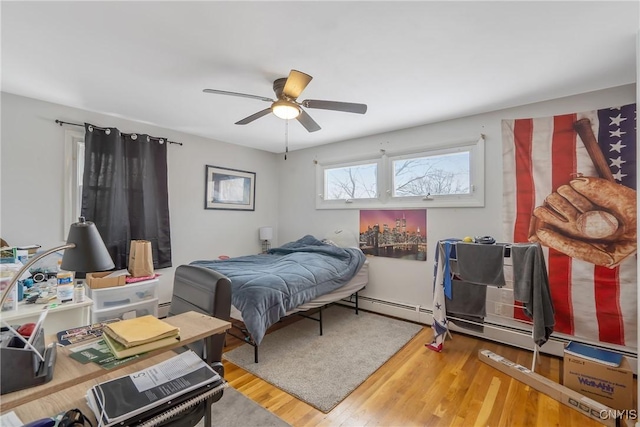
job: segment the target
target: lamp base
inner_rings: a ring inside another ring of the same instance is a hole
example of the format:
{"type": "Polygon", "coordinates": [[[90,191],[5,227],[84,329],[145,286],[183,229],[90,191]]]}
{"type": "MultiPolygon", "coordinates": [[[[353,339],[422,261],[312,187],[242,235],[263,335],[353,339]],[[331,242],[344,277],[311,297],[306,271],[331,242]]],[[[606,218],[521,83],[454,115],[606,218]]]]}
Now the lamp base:
{"type": "Polygon", "coordinates": [[[262,252],[263,254],[268,252],[270,249],[271,248],[269,240],[263,240],[262,243],[262,252]]]}

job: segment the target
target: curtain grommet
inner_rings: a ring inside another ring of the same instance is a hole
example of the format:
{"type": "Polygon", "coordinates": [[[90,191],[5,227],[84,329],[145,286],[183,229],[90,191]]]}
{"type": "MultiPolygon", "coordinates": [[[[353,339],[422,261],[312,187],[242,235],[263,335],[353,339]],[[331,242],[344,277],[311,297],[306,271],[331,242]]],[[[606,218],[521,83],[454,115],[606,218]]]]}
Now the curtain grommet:
{"type": "Polygon", "coordinates": [[[89,125],[91,126],[88,126],[88,128],[89,132],[93,132],[93,126],[89,125]]]}
{"type": "Polygon", "coordinates": [[[131,139],[135,141],[136,139],[137,141],[137,134],[131,134],[131,139]]]}
{"type": "Polygon", "coordinates": [[[106,130],[105,128],[105,133],[106,135],[110,135],[111,131],[108,127],[106,130]]]}
{"type": "Polygon", "coordinates": [[[159,142],[161,145],[164,144],[164,139],[159,139],[159,142]]]}

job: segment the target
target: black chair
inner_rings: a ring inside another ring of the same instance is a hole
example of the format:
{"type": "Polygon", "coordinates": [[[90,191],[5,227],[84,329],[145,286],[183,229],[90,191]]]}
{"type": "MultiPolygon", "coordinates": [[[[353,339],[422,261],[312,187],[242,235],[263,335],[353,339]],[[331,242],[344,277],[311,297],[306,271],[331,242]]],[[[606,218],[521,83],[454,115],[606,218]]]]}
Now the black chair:
{"type": "MultiPolygon", "coordinates": [[[[176,268],[174,279],[173,295],[169,311],[169,316],[175,315],[189,311],[194,311],[225,320],[230,320],[231,300],[231,281],[222,274],[206,268],[188,265],[182,265],[176,268]]],[[[225,342],[226,332],[186,346],[198,354],[222,376],[224,376],[224,369],[221,361],[225,342]]],[[[179,418],[163,425],[174,427],[183,426],[195,426],[205,416],[205,426],[211,426],[211,403],[216,402],[223,396],[221,392],[212,398],[194,407],[190,411],[182,413],[179,418]]]]}

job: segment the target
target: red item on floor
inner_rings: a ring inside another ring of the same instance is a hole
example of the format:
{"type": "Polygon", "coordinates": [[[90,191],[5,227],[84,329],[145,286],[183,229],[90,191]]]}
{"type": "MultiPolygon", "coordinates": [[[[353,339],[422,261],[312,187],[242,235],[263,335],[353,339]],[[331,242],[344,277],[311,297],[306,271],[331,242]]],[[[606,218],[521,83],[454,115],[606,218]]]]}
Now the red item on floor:
{"type": "Polygon", "coordinates": [[[434,344],[436,343],[434,343],[425,344],[425,346],[431,350],[438,352],[441,352],[443,347],[442,344],[436,345],[434,344]]]}

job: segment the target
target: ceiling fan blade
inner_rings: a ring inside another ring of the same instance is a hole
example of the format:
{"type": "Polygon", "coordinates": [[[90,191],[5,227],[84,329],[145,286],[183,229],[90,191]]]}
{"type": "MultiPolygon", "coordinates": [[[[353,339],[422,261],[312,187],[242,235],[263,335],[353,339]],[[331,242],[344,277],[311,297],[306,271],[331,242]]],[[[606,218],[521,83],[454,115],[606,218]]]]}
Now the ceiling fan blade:
{"type": "Polygon", "coordinates": [[[314,132],[319,130],[322,128],[303,110],[301,110],[301,113],[297,116],[297,120],[306,128],[308,132],[314,132]]]}
{"type": "Polygon", "coordinates": [[[203,92],[208,93],[225,95],[241,97],[256,99],[268,102],[274,102],[274,100],[270,98],[260,96],[241,93],[226,91],[211,89],[204,89],[203,92]]]}
{"type": "Polygon", "coordinates": [[[235,123],[237,125],[244,125],[249,123],[270,113],[271,113],[271,108],[267,108],[251,115],[235,123]]]}
{"type": "Polygon", "coordinates": [[[361,114],[365,114],[367,110],[367,104],[352,103],[340,102],[335,101],[313,100],[305,100],[301,103],[304,107],[309,108],[331,110],[361,114]]]}
{"type": "Polygon", "coordinates": [[[283,89],[283,94],[288,97],[293,99],[297,99],[312,79],[312,76],[302,72],[292,69],[286,81],[285,85],[283,89]]]}

